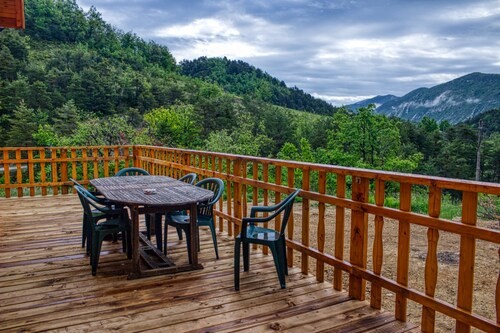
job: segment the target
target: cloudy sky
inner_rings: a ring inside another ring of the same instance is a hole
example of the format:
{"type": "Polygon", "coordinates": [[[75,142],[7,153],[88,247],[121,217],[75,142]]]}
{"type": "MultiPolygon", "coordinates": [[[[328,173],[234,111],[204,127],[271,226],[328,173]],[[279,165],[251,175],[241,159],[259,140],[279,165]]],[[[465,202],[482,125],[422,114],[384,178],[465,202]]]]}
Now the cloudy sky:
{"type": "Polygon", "coordinates": [[[472,72],[500,73],[500,0],[313,0],[91,0],[76,0],[85,11],[93,4],[106,21],[125,32],[132,31],[146,40],[153,40],[168,47],[178,61],[200,57],[226,57],[245,61],[284,81],[289,86],[296,86],[313,95],[324,99],[335,105],[347,104],[377,95],[392,94],[401,96],[419,87],[430,87],[472,72]]]}

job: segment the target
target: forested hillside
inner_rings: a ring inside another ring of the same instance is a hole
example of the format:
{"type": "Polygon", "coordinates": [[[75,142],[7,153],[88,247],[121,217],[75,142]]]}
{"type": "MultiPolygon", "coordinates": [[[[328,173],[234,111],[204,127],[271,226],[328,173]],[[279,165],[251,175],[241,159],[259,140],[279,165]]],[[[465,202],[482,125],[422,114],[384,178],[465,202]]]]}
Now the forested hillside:
{"type": "Polygon", "coordinates": [[[247,63],[239,60],[230,60],[226,58],[212,58],[202,57],[194,60],[185,60],[180,63],[181,73],[193,77],[202,79],[206,81],[218,84],[226,91],[240,95],[247,95],[269,103],[293,109],[306,111],[319,114],[330,115],[337,109],[330,104],[320,99],[315,98],[296,87],[288,88],[284,82],[277,79],[247,63]]]}
{"type": "MultiPolygon", "coordinates": [[[[141,143],[207,150],[360,167],[421,173],[469,179],[474,179],[478,136],[477,122],[453,126],[426,118],[414,123],[375,114],[372,106],[359,109],[355,114],[343,108],[338,110],[312,99],[298,89],[296,97],[280,81],[243,62],[204,58],[177,64],[167,47],[143,40],[133,33],[120,31],[103,21],[99,13],[93,7],[86,13],[72,0],[26,0],[26,31],[4,30],[0,32],[0,146],[49,146],[141,143]],[[312,108],[323,115],[289,109],[281,105],[308,110],[312,108]],[[212,69],[204,71],[205,61],[219,69],[220,75],[212,69]]],[[[481,180],[500,182],[500,135],[497,128],[483,133],[481,180]]],[[[500,109],[483,115],[496,119],[500,118],[500,109]]]]}

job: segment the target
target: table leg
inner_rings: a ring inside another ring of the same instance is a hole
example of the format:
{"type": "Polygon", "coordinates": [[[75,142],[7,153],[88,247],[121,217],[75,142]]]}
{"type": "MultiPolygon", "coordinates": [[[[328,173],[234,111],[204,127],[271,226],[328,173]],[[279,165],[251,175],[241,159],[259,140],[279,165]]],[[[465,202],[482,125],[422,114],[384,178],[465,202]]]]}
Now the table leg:
{"type": "Polygon", "coordinates": [[[128,277],[129,279],[134,278],[140,277],[141,273],[140,264],[140,253],[139,248],[140,244],[139,239],[139,216],[138,207],[130,207],[130,211],[132,223],[132,269],[128,277]]]}
{"type": "Polygon", "coordinates": [[[192,203],[190,209],[190,224],[191,252],[191,263],[193,267],[197,267],[198,265],[198,241],[197,218],[197,203],[192,203]]]}

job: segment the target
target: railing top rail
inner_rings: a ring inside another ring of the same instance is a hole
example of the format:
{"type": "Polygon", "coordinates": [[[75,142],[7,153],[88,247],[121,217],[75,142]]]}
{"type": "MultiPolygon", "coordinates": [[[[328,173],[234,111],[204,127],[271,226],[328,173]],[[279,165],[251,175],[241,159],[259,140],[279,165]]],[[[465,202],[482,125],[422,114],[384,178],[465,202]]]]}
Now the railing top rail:
{"type": "Polygon", "coordinates": [[[314,163],[293,161],[241,155],[224,153],[154,146],[144,145],[106,145],[102,146],[76,146],[54,147],[1,147],[0,151],[28,151],[32,150],[85,149],[117,148],[159,149],[164,150],[177,151],[183,154],[195,154],[209,156],[215,156],[221,158],[233,160],[243,160],[250,162],[263,163],[278,166],[327,172],[331,173],[361,177],[372,179],[379,179],[385,181],[392,181],[402,183],[408,183],[416,185],[431,186],[447,189],[500,195],[500,183],[495,183],[457,179],[418,174],[408,174],[397,172],[357,168],[314,163]]]}
{"type": "Polygon", "coordinates": [[[409,174],[397,172],[365,169],[359,168],[338,166],[314,163],[293,161],[241,155],[213,152],[163,147],[145,146],[140,145],[135,147],[148,149],[155,148],[177,151],[184,153],[188,153],[204,155],[209,155],[232,160],[243,159],[249,162],[266,163],[272,165],[296,168],[308,168],[317,171],[322,171],[345,175],[348,175],[388,181],[393,181],[401,183],[409,183],[417,185],[434,186],[441,188],[484,193],[500,195],[500,184],[487,182],[475,181],[442,177],[418,174],[409,174]]]}

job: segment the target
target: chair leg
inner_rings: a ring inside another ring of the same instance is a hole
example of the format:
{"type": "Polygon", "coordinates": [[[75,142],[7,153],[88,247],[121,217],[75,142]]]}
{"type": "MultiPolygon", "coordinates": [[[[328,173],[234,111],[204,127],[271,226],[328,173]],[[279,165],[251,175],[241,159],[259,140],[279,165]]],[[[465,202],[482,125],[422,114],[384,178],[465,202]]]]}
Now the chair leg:
{"type": "Polygon", "coordinates": [[[84,214],[82,225],[82,247],[83,249],[86,245],[87,235],[87,225],[85,217],[85,215],[84,214]]]}
{"type": "Polygon", "coordinates": [[[241,242],[238,238],[235,240],[234,257],[234,287],[237,292],[239,289],[240,269],[240,254],[241,242]]]}
{"type": "Polygon", "coordinates": [[[285,277],[283,264],[283,259],[281,253],[282,246],[283,245],[274,243],[269,245],[269,247],[272,253],[277,272],[280,284],[282,289],[286,289],[285,277]]]}
{"type": "Polygon", "coordinates": [[[242,243],[243,251],[243,259],[244,271],[249,271],[249,244],[245,242],[242,243]]]}
{"type": "Polygon", "coordinates": [[[95,276],[96,274],[97,269],[100,255],[102,241],[102,237],[99,235],[93,235],[92,240],[91,262],[92,270],[92,275],[95,276]]]}
{"type": "Polygon", "coordinates": [[[288,275],[288,270],[287,255],[286,246],[286,242],[287,241],[283,240],[282,245],[282,256],[284,264],[283,266],[285,275],[288,275]]]}
{"type": "Polygon", "coordinates": [[[183,238],[182,232],[182,228],[178,227],[176,228],[179,240],[182,240],[183,238]]]}
{"type": "Polygon", "coordinates": [[[218,248],[216,233],[214,223],[213,225],[213,222],[209,224],[209,225],[211,232],[212,237],[215,250],[216,255],[216,259],[219,259],[218,248]]]}

